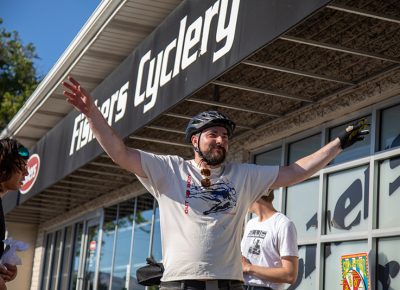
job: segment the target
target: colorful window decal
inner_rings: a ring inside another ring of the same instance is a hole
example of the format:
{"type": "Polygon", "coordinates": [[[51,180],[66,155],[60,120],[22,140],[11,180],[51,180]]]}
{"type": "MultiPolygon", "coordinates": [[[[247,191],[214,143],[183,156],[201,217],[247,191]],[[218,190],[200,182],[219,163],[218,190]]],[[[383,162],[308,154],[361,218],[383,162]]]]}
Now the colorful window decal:
{"type": "Polygon", "coordinates": [[[368,260],[368,253],[357,253],[359,254],[343,255],[341,258],[342,276],[342,280],[343,290],[370,290],[370,279],[368,267],[369,267],[368,260]]]}

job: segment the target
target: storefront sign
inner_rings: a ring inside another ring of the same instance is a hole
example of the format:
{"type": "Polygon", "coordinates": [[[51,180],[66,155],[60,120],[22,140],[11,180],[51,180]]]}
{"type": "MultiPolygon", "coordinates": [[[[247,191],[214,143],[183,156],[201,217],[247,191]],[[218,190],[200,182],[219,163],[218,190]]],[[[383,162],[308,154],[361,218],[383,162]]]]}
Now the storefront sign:
{"type": "MultiPolygon", "coordinates": [[[[275,39],[309,15],[328,4],[330,0],[297,1],[293,0],[195,0],[183,2],[99,85],[90,93],[108,122],[119,135],[124,138],[130,135],[150,122],[158,116],[195,92],[236,64],[275,39]]],[[[20,203],[46,188],[92,160],[103,152],[95,140],[85,117],[74,110],[38,142],[32,151],[38,153],[42,160],[42,172],[28,194],[21,196],[20,203]]]]}

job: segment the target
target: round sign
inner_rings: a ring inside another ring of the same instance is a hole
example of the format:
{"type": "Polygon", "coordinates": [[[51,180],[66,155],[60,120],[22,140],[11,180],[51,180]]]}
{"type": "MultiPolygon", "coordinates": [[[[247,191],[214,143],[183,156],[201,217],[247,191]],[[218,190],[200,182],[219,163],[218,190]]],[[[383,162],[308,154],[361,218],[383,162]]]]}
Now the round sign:
{"type": "Polygon", "coordinates": [[[33,154],[29,159],[27,163],[27,168],[28,174],[25,178],[21,187],[20,188],[20,193],[23,194],[27,193],[33,186],[38,176],[40,167],[40,158],[38,154],[33,154]]]}

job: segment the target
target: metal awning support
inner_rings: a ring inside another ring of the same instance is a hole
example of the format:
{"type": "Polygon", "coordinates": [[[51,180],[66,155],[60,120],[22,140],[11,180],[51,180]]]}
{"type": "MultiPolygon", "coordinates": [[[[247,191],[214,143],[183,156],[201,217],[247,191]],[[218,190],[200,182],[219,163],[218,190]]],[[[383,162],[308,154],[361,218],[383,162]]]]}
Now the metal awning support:
{"type": "MultiPolygon", "coordinates": [[[[188,120],[189,120],[193,117],[192,116],[188,116],[181,114],[172,113],[168,112],[170,113],[165,113],[162,115],[170,117],[183,119],[188,120]]],[[[249,130],[255,129],[253,127],[237,124],[236,127],[239,128],[249,130]]]]}
{"type": "Polygon", "coordinates": [[[259,111],[257,110],[249,109],[233,105],[227,104],[222,103],[213,101],[197,99],[191,98],[192,99],[187,99],[186,101],[203,104],[225,108],[250,113],[262,115],[273,117],[279,117],[281,116],[276,114],[265,112],[259,111]]]}
{"type": "Polygon", "coordinates": [[[330,50],[346,53],[360,56],[365,57],[381,60],[396,63],[400,63],[400,59],[382,55],[377,53],[367,52],[355,49],[350,48],[346,48],[338,45],[328,44],[321,42],[290,36],[281,36],[280,39],[287,41],[298,43],[330,50]]]}
{"type": "Polygon", "coordinates": [[[188,148],[192,148],[192,146],[187,144],[183,144],[181,143],[164,140],[154,138],[135,136],[130,136],[129,139],[143,141],[157,143],[169,145],[184,147],[188,148]]]}
{"type": "Polygon", "coordinates": [[[400,24],[400,18],[385,15],[365,10],[338,4],[330,4],[325,7],[335,10],[358,15],[367,17],[381,20],[398,24],[400,24]]]}
{"type": "Polygon", "coordinates": [[[130,179],[130,177],[126,175],[122,174],[113,173],[109,172],[105,172],[103,169],[103,171],[99,170],[96,170],[90,169],[81,168],[76,171],[78,172],[84,172],[96,174],[101,175],[111,176],[116,177],[120,177],[128,179],[130,179]]]}
{"type": "Polygon", "coordinates": [[[303,76],[315,79],[324,80],[326,81],[339,83],[347,85],[354,85],[354,83],[350,81],[343,80],[335,77],[316,74],[303,71],[299,70],[292,69],[279,66],[263,63],[247,60],[246,60],[241,63],[243,64],[256,67],[287,73],[303,76]]]}
{"type": "Polygon", "coordinates": [[[181,134],[185,134],[185,132],[181,130],[178,130],[166,127],[157,126],[153,125],[148,125],[150,126],[146,126],[146,128],[156,130],[168,132],[173,133],[181,134]]]}
{"type": "Polygon", "coordinates": [[[121,184],[125,184],[125,182],[120,181],[113,179],[105,180],[101,178],[97,178],[92,176],[83,176],[75,174],[71,174],[70,176],[69,174],[69,178],[84,180],[89,181],[87,180],[98,182],[102,182],[107,181],[107,183],[114,183],[121,184]]]}
{"type": "Polygon", "coordinates": [[[268,90],[264,89],[256,88],[238,84],[219,81],[213,81],[212,83],[216,85],[231,88],[236,89],[257,93],[268,95],[272,95],[274,96],[292,100],[297,101],[311,103],[314,101],[304,98],[290,95],[285,93],[268,90]]]}

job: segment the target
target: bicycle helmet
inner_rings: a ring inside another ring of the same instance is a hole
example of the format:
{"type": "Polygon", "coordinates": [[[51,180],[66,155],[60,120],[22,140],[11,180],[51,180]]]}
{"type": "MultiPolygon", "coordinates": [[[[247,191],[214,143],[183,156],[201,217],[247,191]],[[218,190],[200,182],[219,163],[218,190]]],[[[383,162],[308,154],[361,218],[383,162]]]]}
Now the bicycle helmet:
{"type": "Polygon", "coordinates": [[[235,128],[236,124],[223,114],[216,111],[207,111],[200,113],[192,118],[189,122],[187,127],[185,131],[185,140],[187,143],[191,143],[191,139],[192,135],[193,135],[211,127],[218,126],[224,127],[227,131],[229,139],[232,136],[235,128]]]}

